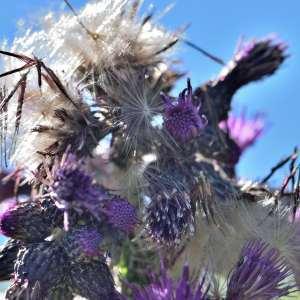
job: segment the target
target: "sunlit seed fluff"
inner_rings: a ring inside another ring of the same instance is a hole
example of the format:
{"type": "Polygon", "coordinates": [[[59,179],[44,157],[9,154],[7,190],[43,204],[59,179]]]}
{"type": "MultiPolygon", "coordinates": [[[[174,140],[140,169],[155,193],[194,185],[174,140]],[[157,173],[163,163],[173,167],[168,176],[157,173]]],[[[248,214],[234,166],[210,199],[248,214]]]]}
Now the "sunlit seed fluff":
{"type": "Polygon", "coordinates": [[[246,243],[241,252],[240,259],[230,275],[228,281],[228,285],[226,299],[234,300],[259,299],[278,299],[279,297],[288,295],[292,290],[294,286],[291,284],[286,283],[286,279],[293,273],[285,260],[280,254],[278,250],[274,248],[270,248],[269,245],[261,240],[254,240],[246,243]]]}
{"type": "Polygon", "coordinates": [[[188,79],[187,88],[182,91],[176,101],[173,101],[167,96],[162,95],[165,103],[164,116],[164,126],[170,134],[176,141],[180,143],[184,143],[188,141],[197,136],[206,125],[207,121],[204,115],[201,115],[200,107],[195,105],[192,98],[192,88],[189,80],[188,79]]]}
{"type": "Polygon", "coordinates": [[[105,0],[87,4],[83,10],[79,12],[78,18],[69,13],[57,17],[53,12],[44,17],[44,29],[40,31],[36,32],[29,30],[24,37],[17,38],[14,42],[13,49],[16,51],[29,52],[41,57],[46,57],[51,66],[61,74],[64,72],[66,76],[72,75],[80,66],[87,69],[94,65],[100,71],[106,68],[113,68],[125,64],[129,62],[138,65],[143,65],[147,66],[156,65],[161,62],[164,55],[162,50],[177,39],[175,35],[156,25],[152,24],[149,20],[145,24],[134,12],[134,2],[126,0],[105,0]],[[79,24],[78,19],[84,26],[79,24]]]}
{"type": "Polygon", "coordinates": [[[190,199],[187,193],[175,190],[167,192],[157,191],[151,193],[151,201],[146,208],[145,223],[146,221],[146,229],[150,237],[156,242],[169,244],[179,243],[184,236],[188,233],[192,234],[194,231],[194,214],[191,206],[190,199]]]}
{"type": "Polygon", "coordinates": [[[114,109],[118,111],[113,117],[111,121],[114,126],[117,126],[121,128],[122,142],[121,151],[127,154],[133,151],[137,151],[143,149],[150,149],[153,139],[158,138],[159,131],[155,127],[155,118],[160,116],[163,109],[162,103],[160,97],[160,93],[163,86],[162,82],[157,82],[155,79],[152,83],[146,68],[134,69],[128,64],[125,70],[108,71],[99,80],[99,84],[107,94],[107,98],[104,106],[108,106],[110,110],[114,109]]]}
{"type": "MultiPolygon", "coordinates": [[[[36,76],[28,76],[28,80],[20,120],[20,127],[17,135],[15,135],[15,131],[16,113],[18,105],[18,92],[13,96],[8,104],[7,114],[1,115],[1,118],[7,118],[8,122],[7,127],[7,156],[18,168],[22,169],[28,181],[34,179],[34,175],[43,163],[46,155],[48,160],[55,154],[61,156],[68,147],[80,155],[88,155],[96,145],[96,140],[101,131],[97,120],[90,111],[88,106],[83,101],[82,95],[75,90],[70,93],[73,103],[63,95],[57,87],[53,86],[49,87],[46,82],[43,82],[43,87],[39,89],[36,76]]],[[[16,80],[11,79],[9,89],[13,89],[16,80]]],[[[34,75],[36,70],[32,70],[30,74],[34,75]]]]}

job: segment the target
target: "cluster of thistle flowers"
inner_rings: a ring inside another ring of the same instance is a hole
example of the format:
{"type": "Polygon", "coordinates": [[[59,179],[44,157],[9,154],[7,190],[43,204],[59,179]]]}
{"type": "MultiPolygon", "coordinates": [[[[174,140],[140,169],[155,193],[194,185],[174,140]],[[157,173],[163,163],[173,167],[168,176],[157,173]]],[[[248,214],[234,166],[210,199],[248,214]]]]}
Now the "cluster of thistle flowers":
{"type": "MultiPolygon", "coordinates": [[[[139,299],[272,299],[288,294],[293,288],[293,275],[298,282],[299,266],[297,223],[289,221],[289,209],[286,205],[274,213],[272,202],[279,195],[263,184],[240,183],[235,176],[235,167],[241,155],[264,131],[264,122],[260,114],[253,119],[229,114],[233,96],[240,87],[273,74],[285,59],[285,45],[270,38],[252,41],[241,46],[217,78],[193,89],[190,80],[177,98],[171,97],[169,92],[181,74],[173,70],[173,47],[181,42],[182,32],[171,33],[154,23],[151,12],[140,18],[138,14],[139,1],[113,0],[89,4],[76,16],[66,14],[56,18],[50,14],[44,18],[44,29],[37,32],[29,31],[22,37],[16,38],[11,48],[0,52],[4,58],[3,87],[0,94],[1,160],[12,159],[16,181],[32,188],[31,196],[25,201],[10,200],[0,219],[0,230],[11,238],[0,254],[1,280],[13,279],[6,299],[73,299],[74,295],[80,295],[88,299],[117,299],[122,297],[116,290],[110,269],[117,264],[124,241],[134,236],[134,229],[140,224],[141,232],[134,237],[143,245],[160,248],[164,256],[171,253],[176,259],[170,268],[173,275],[183,268],[182,276],[177,282],[163,266],[159,278],[152,276],[150,285],[143,288],[131,282],[132,298],[139,299]],[[194,271],[206,270],[199,283],[189,277],[186,261],[194,271]],[[225,295],[219,291],[217,282],[221,276],[229,278],[225,295]],[[41,61],[36,55],[46,58],[41,61]]],[[[128,273],[132,271],[128,262],[128,273]]]]}
{"type": "Polygon", "coordinates": [[[174,281],[170,276],[162,263],[161,272],[158,278],[153,274],[152,282],[149,286],[142,288],[132,284],[133,298],[137,300],[142,300],[146,299],[151,300],[164,300],[168,299],[181,300],[198,300],[221,299],[235,300],[240,299],[276,299],[282,296],[288,295],[295,287],[284,284],[284,280],[292,274],[291,270],[280,255],[278,249],[270,248],[266,243],[261,240],[254,240],[246,243],[241,251],[239,260],[227,277],[227,286],[225,290],[225,294],[222,295],[218,289],[214,289],[213,283],[216,279],[210,278],[206,269],[199,278],[192,278],[188,264],[183,266],[182,273],[178,280],[174,281]]]}
{"type": "Polygon", "coordinates": [[[13,284],[7,292],[7,299],[25,299],[29,295],[29,299],[72,299],[74,293],[90,299],[102,298],[107,299],[118,299],[119,297],[115,289],[113,280],[106,262],[109,254],[124,237],[132,232],[138,221],[135,208],[125,199],[109,193],[106,189],[93,183],[92,177],[84,171],[78,159],[73,154],[67,154],[58,166],[54,165],[51,176],[51,182],[47,183],[43,195],[38,199],[19,202],[13,199],[6,200],[7,207],[1,215],[0,227],[3,234],[11,238],[2,251],[1,280],[9,280],[14,276],[13,284]],[[4,253],[7,256],[4,263],[3,258],[4,253]],[[88,286],[84,282],[89,282],[88,286]]]}

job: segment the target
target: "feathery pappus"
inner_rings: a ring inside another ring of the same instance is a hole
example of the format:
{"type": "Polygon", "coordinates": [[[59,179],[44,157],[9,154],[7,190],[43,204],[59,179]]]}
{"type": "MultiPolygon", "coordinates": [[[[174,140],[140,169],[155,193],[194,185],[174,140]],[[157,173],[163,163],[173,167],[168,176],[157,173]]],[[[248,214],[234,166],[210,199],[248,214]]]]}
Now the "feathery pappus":
{"type": "Polygon", "coordinates": [[[140,0],[107,0],[91,1],[77,11],[69,0],[64,0],[67,12],[51,12],[42,18],[37,30],[29,29],[0,50],[1,67],[0,80],[0,153],[5,183],[0,188],[8,198],[0,201],[0,232],[9,239],[0,251],[0,281],[11,280],[5,297],[9,300],[22,299],[74,299],[79,296],[85,299],[140,300],[239,300],[260,299],[271,300],[292,294],[300,287],[299,224],[300,180],[298,149],[277,163],[265,177],[257,182],[242,180],[235,173],[243,152],[263,136],[265,120],[261,111],[252,119],[243,115],[235,116],[231,111],[234,95],[241,87],[275,74],[287,57],[286,44],[272,38],[255,39],[241,44],[227,64],[184,38],[184,29],[166,30],[151,10],[145,11],[140,0]],[[178,69],[178,47],[189,46],[222,65],[219,75],[200,86],[178,69]],[[269,180],[281,168],[287,168],[287,175],[278,188],[269,184],[269,180]],[[174,86],[180,90],[177,97],[173,92],[174,86]],[[177,80],[185,76],[183,84],[177,80]]]}

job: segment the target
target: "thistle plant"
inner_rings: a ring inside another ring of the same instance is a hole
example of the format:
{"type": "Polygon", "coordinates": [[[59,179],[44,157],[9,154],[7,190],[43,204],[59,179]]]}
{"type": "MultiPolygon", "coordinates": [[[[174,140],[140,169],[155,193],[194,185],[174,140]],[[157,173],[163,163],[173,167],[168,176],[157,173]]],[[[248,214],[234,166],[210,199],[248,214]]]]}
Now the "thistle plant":
{"type": "Polygon", "coordinates": [[[300,177],[297,150],[279,162],[261,182],[241,182],[235,174],[236,165],[246,149],[265,133],[265,119],[260,111],[253,119],[234,115],[231,110],[234,94],[244,85],[267,78],[278,70],[287,57],[286,45],[271,38],[255,39],[241,45],[227,64],[185,39],[182,31],[169,31],[157,24],[151,14],[142,16],[139,12],[141,1],[115,0],[89,3],[78,12],[65,0],[70,12],[60,15],[48,14],[38,31],[29,30],[0,51],[3,67],[0,76],[0,118],[1,158],[4,182],[1,187],[0,230],[9,239],[0,252],[0,281],[11,280],[5,299],[74,299],[77,295],[87,299],[184,300],[214,300],[278,299],[297,290],[300,279],[298,203],[300,199],[300,177]],[[219,76],[197,87],[191,77],[183,84],[177,81],[185,75],[176,68],[176,51],[180,44],[189,44],[222,65],[219,76]],[[268,186],[268,181],[278,169],[289,165],[288,175],[278,188],[268,186]],[[182,89],[178,96],[171,92],[176,85],[182,89]]]}

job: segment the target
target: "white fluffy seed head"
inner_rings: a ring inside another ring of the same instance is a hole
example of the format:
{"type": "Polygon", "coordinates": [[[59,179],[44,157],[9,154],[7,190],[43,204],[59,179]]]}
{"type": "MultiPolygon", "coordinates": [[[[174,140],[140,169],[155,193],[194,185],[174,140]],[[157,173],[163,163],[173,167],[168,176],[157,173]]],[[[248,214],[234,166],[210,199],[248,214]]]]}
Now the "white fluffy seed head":
{"type": "Polygon", "coordinates": [[[164,51],[159,53],[163,49],[177,40],[176,34],[170,33],[158,26],[153,24],[149,21],[145,23],[135,15],[131,14],[133,5],[133,1],[123,0],[104,0],[87,4],[84,9],[80,12],[78,18],[70,13],[62,15],[58,17],[51,13],[44,17],[44,29],[40,31],[36,32],[28,30],[25,36],[15,39],[13,47],[13,51],[24,53],[30,53],[47,60],[47,61],[59,75],[70,76],[80,67],[87,71],[92,67],[96,67],[98,74],[104,70],[113,68],[128,64],[145,65],[156,65],[162,61],[166,60],[164,51]],[[84,28],[80,23],[84,24],[84,28]]]}
{"type": "Polygon", "coordinates": [[[162,84],[156,81],[152,82],[147,76],[146,69],[138,70],[133,70],[129,65],[126,69],[116,72],[109,72],[100,78],[97,84],[103,88],[107,96],[106,102],[110,109],[117,108],[119,112],[112,121],[113,124],[121,127],[123,148],[121,151],[127,154],[138,150],[138,147],[145,147],[151,145],[152,140],[161,133],[154,125],[154,118],[162,113],[162,104],[160,98],[160,92],[162,88],[162,84]]]}
{"type": "Polygon", "coordinates": [[[32,172],[35,172],[43,160],[43,156],[38,152],[43,152],[57,140],[57,136],[50,131],[48,134],[41,134],[38,132],[34,132],[31,130],[37,126],[42,126],[54,128],[61,126],[61,125],[58,119],[54,118],[54,109],[70,109],[70,103],[67,103],[65,97],[48,89],[42,92],[38,89],[35,90],[31,90],[26,93],[22,112],[20,128],[18,135],[14,138],[15,118],[17,104],[17,97],[14,97],[10,102],[8,106],[8,125],[7,138],[13,148],[10,152],[12,161],[15,166],[22,169],[25,169],[29,177],[33,176],[32,172]]]}

